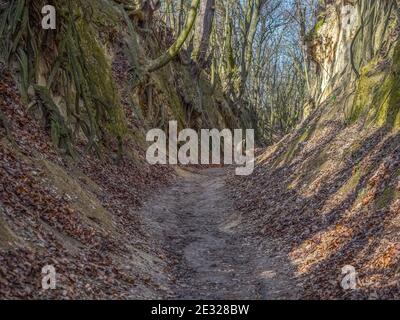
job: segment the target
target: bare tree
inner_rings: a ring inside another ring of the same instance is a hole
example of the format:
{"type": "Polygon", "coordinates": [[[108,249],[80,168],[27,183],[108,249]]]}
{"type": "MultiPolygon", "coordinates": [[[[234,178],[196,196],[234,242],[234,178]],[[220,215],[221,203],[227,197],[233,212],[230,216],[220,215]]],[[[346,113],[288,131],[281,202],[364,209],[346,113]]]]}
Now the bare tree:
{"type": "Polygon", "coordinates": [[[215,0],[201,0],[199,11],[199,14],[197,19],[194,40],[195,45],[192,56],[195,61],[197,61],[200,66],[204,66],[207,54],[209,47],[213,25],[215,9],[215,0]]]}
{"type": "Polygon", "coordinates": [[[169,63],[173,58],[177,56],[189,35],[195,22],[200,1],[201,0],[192,0],[191,6],[188,15],[185,26],[179,35],[177,39],[169,49],[163,54],[159,57],[149,63],[145,70],[148,72],[153,72],[163,67],[169,63]]]}

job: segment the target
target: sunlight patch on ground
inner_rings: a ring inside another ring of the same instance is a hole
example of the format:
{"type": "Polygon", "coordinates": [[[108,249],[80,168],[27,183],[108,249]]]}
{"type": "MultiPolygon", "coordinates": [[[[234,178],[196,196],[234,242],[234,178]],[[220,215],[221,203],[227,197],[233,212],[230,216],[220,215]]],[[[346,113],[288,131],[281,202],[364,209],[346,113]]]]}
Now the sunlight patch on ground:
{"type": "Polygon", "coordinates": [[[292,251],[289,256],[293,264],[297,266],[297,275],[302,275],[309,272],[312,268],[331,256],[333,254],[341,249],[353,235],[353,230],[343,225],[338,224],[327,230],[316,234],[311,238],[305,241],[297,248],[292,251]]]}

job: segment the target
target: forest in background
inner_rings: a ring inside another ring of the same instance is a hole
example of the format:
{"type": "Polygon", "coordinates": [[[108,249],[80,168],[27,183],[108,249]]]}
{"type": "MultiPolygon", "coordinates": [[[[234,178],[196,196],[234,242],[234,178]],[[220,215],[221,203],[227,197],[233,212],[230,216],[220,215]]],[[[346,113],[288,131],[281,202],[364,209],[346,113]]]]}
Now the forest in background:
{"type": "MultiPolygon", "coordinates": [[[[306,44],[307,38],[316,21],[317,12],[321,9],[316,1],[291,0],[287,1],[264,0],[256,1],[212,1],[200,1],[197,18],[186,45],[188,53],[196,64],[208,71],[212,85],[219,84],[224,94],[242,109],[248,110],[251,116],[252,125],[257,131],[258,142],[262,144],[271,144],[290,131],[303,117],[303,105],[311,99],[311,87],[309,73],[310,63],[308,59],[306,44]]],[[[166,1],[160,4],[160,18],[168,30],[176,37],[180,34],[190,4],[184,1],[166,1]]],[[[197,5],[193,1],[190,6],[197,5]]]]}
{"type": "MultiPolygon", "coordinates": [[[[111,80],[97,76],[98,69],[107,70],[107,56],[102,56],[101,48],[96,43],[96,38],[103,46],[110,40],[103,37],[115,35],[117,28],[124,28],[127,34],[122,41],[132,66],[129,74],[132,90],[141,90],[149,83],[148,74],[162,68],[177,54],[185,65],[191,65],[191,76],[204,72],[212,90],[217,89],[229,103],[229,107],[238,119],[246,119],[249,127],[256,129],[257,139],[261,144],[271,144],[290,131],[303,117],[303,105],[311,98],[310,91],[309,66],[306,49],[306,38],[314,24],[317,8],[314,2],[288,1],[250,1],[243,3],[239,1],[175,1],[117,1],[109,3],[105,1],[93,1],[83,5],[78,2],[52,3],[60,7],[58,14],[58,32],[53,34],[41,29],[40,22],[42,18],[41,9],[46,2],[21,1],[11,1],[2,16],[4,41],[2,42],[5,62],[13,59],[21,74],[23,99],[32,100],[33,91],[32,84],[38,86],[35,91],[42,96],[47,95],[46,88],[53,94],[63,98],[70,121],[76,122],[88,138],[90,147],[96,145],[93,141],[103,135],[101,121],[107,119],[109,128],[120,143],[124,130],[118,109],[119,101],[111,80]],[[89,123],[79,120],[79,112],[72,110],[79,100],[86,106],[95,105],[94,111],[87,108],[80,112],[88,113],[81,118],[89,118],[89,123]],[[57,92],[65,89],[58,82],[63,79],[74,85],[65,92],[57,92]],[[92,65],[84,59],[93,54],[97,65],[92,65]],[[146,43],[141,43],[141,37],[147,37],[146,43]],[[169,49],[165,53],[161,52],[163,47],[169,49]],[[98,14],[92,15],[93,10],[98,10],[98,14]],[[76,12],[76,18],[68,13],[76,12]],[[95,95],[98,101],[90,101],[95,95]]],[[[201,112],[203,105],[200,82],[189,93],[194,101],[189,113],[201,112]]],[[[64,127],[61,141],[67,149],[72,134],[64,127]]],[[[147,104],[152,102],[152,85],[146,87],[147,104]]],[[[158,117],[155,110],[147,110],[148,114],[158,117]]],[[[58,122],[57,127],[63,128],[63,124],[58,122]]]]}

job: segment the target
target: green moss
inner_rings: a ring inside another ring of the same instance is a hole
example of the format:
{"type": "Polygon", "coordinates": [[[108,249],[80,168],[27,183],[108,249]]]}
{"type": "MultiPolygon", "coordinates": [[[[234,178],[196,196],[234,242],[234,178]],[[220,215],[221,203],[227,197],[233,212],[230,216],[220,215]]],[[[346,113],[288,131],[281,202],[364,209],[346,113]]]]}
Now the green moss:
{"type": "Polygon", "coordinates": [[[300,135],[293,141],[289,144],[287,151],[275,160],[274,165],[275,167],[280,165],[282,164],[286,164],[293,160],[298,152],[300,151],[300,144],[305,142],[309,140],[312,136],[314,133],[316,129],[316,124],[314,124],[309,127],[306,127],[300,135]]]}
{"type": "Polygon", "coordinates": [[[224,99],[222,95],[218,90],[219,89],[214,90],[214,89],[205,73],[201,73],[200,75],[198,84],[202,94],[202,110],[207,116],[206,122],[204,125],[208,127],[232,127],[232,119],[234,116],[230,108],[225,108],[226,104],[219,104],[215,101],[218,99],[218,94],[221,101],[224,99]]]}
{"type": "Polygon", "coordinates": [[[95,35],[95,31],[88,24],[85,20],[80,20],[77,24],[77,29],[80,39],[80,46],[84,68],[83,73],[84,79],[83,84],[85,87],[83,92],[87,91],[88,94],[86,102],[89,103],[94,110],[96,119],[105,121],[105,125],[110,132],[116,136],[122,136],[126,133],[126,129],[124,115],[120,104],[120,100],[112,74],[111,67],[111,61],[106,55],[106,48],[103,47],[95,35]]]}
{"type": "Polygon", "coordinates": [[[389,95],[387,108],[382,112],[386,112],[386,119],[385,123],[390,127],[400,129],[400,68],[400,42],[396,47],[394,51],[393,60],[393,64],[391,72],[389,79],[388,90],[390,86],[390,91],[389,95]]]}
{"type": "Polygon", "coordinates": [[[376,67],[377,63],[377,59],[372,60],[372,61],[362,68],[353,104],[349,110],[347,110],[346,121],[349,125],[355,122],[366,112],[368,112],[368,106],[370,106],[377,89],[381,82],[383,77],[383,73],[375,73],[373,72],[376,67]]]}
{"type": "Polygon", "coordinates": [[[353,206],[357,206],[361,204],[363,200],[368,193],[368,188],[364,186],[365,187],[361,187],[358,191],[356,197],[354,201],[353,206]]]}
{"type": "Polygon", "coordinates": [[[345,184],[340,188],[339,193],[346,195],[350,193],[351,192],[355,191],[355,190],[361,179],[361,171],[359,166],[356,166],[353,170],[351,177],[347,180],[345,184]]]}
{"type": "Polygon", "coordinates": [[[299,147],[298,144],[297,140],[295,143],[290,144],[288,149],[284,155],[283,160],[284,163],[288,163],[289,162],[293,159],[295,154],[299,147]]]}
{"type": "Polygon", "coordinates": [[[319,19],[316,24],[314,28],[314,33],[319,33],[317,32],[321,29],[325,22],[325,18],[319,18],[319,19]]]}
{"type": "MultiPolygon", "coordinates": [[[[76,210],[83,214],[83,216],[89,218],[88,222],[96,221],[110,231],[113,231],[112,218],[110,214],[93,195],[83,188],[76,178],[70,174],[61,167],[56,164],[46,160],[40,160],[38,164],[39,164],[49,181],[51,181],[51,185],[56,189],[59,194],[67,194],[71,196],[70,206],[76,210]]],[[[98,187],[92,180],[91,185],[98,187]]]]}
{"type": "Polygon", "coordinates": [[[351,144],[349,148],[345,151],[345,155],[350,157],[351,158],[356,158],[359,151],[363,146],[361,140],[357,140],[351,144]]]}
{"type": "Polygon", "coordinates": [[[330,166],[332,166],[332,162],[329,156],[325,149],[320,152],[312,157],[307,158],[303,167],[302,170],[299,170],[292,175],[292,183],[287,188],[294,188],[295,186],[294,182],[297,180],[310,185],[320,174],[325,169],[330,166]]]}
{"type": "Polygon", "coordinates": [[[400,196],[399,192],[393,187],[387,187],[376,200],[375,202],[375,206],[378,210],[386,208],[390,205],[395,198],[400,196]]]}
{"type": "Polygon", "coordinates": [[[168,102],[168,106],[158,106],[161,107],[168,107],[173,115],[174,119],[178,121],[178,126],[183,127],[185,126],[185,112],[180,99],[173,85],[171,85],[171,81],[168,80],[168,76],[165,70],[168,68],[164,68],[159,70],[155,73],[152,76],[155,82],[157,89],[164,95],[168,102]]]}
{"type": "MultiPolygon", "coordinates": [[[[72,139],[80,136],[81,131],[86,135],[89,147],[97,149],[97,141],[110,141],[105,139],[109,133],[114,136],[120,141],[126,130],[124,115],[120,102],[120,98],[113,79],[110,60],[104,44],[111,32],[111,27],[115,28],[118,24],[118,11],[111,1],[103,0],[53,0],[54,4],[57,8],[57,33],[42,32],[40,22],[43,17],[40,8],[45,4],[45,0],[36,1],[14,1],[7,10],[11,10],[9,16],[14,22],[7,27],[7,39],[4,39],[5,47],[11,46],[14,50],[7,50],[7,60],[13,61],[18,58],[22,75],[21,84],[24,102],[28,103],[28,88],[36,85],[41,99],[48,101],[53,98],[57,97],[51,105],[53,114],[58,113],[56,122],[53,118],[52,131],[53,138],[59,136],[59,129],[75,129],[72,139]],[[61,128],[60,124],[63,120],[66,124],[65,128],[61,128]]],[[[0,45],[0,55],[4,54],[0,45]]]]}
{"type": "Polygon", "coordinates": [[[354,101],[352,106],[345,116],[348,124],[354,123],[361,118],[366,118],[368,123],[386,127],[400,129],[400,43],[393,49],[392,65],[390,70],[376,71],[379,61],[377,57],[363,68],[360,76],[354,101]]]}
{"type": "Polygon", "coordinates": [[[325,150],[317,154],[318,155],[311,160],[308,165],[310,171],[313,172],[313,171],[318,172],[322,170],[322,169],[329,159],[329,157],[325,150]]]}
{"type": "Polygon", "coordinates": [[[398,111],[395,119],[393,124],[393,128],[398,129],[400,129],[400,112],[398,111]]]}
{"type": "Polygon", "coordinates": [[[227,103],[223,95],[217,88],[214,90],[207,75],[203,72],[196,78],[190,69],[177,63],[171,63],[169,67],[161,69],[151,75],[153,81],[158,93],[161,94],[166,102],[164,107],[168,110],[168,114],[172,116],[174,120],[178,120],[178,127],[185,127],[189,126],[193,128],[208,127],[223,128],[234,122],[235,117],[231,109],[226,107],[227,103]],[[219,98],[221,104],[217,103],[219,98]],[[171,81],[172,76],[175,81],[171,81]]]}
{"type": "Polygon", "coordinates": [[[275,168],[280,166],[286,163],[289,158],[293,157],[294,154],[297,147],[298,147],[297,142],[293,142],[289,144],[287,150],[274,160],[273,167],[275,168]]]}

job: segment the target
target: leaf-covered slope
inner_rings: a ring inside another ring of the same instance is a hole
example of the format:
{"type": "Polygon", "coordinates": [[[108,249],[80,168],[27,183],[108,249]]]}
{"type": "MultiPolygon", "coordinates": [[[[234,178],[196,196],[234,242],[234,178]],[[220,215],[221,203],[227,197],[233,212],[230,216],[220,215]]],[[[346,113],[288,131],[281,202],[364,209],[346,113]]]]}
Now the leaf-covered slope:
{"type": "Polygon", "coordinates": [[[103,152],[101,159],[85,152],[82,146],[75,147],[78,158],[74,160],[61,154],[52,143],[49,132],[28,113],[18,94],[18,89],[9,72],[4,72],[0,79],[0,110],[8,125],[8,136],[4,127],[0,127],[0,282],[0,297],[5,298],[142,298],[157,297],[166,293],[158,287],[164,265],[161,261],[163,253],[149,242],[141,227],[141,221],[135,210],[149,193],[166,184],[173,177],[169,168],[151,167],[145,164],[143,150],[131,141],[125,148],[124,157],[117,162],[114,151],[110,150],[103,152]],[[57,290],[43,290],[41,286],[42,268],[46,265],[53,265],[57,273],[57,290]],[[152,264],[148,264],[149,259],[155,260],[152,264]]]}
{"type": "Polygon", "coordinates": [[[400,104],[398,100],[400,77],[398,73],[399,19],[399,8],[394,1],[372,1],[349,2],[333,1],[323,12],[325,26],[321,23],[310,44],[315,64],[316,108],[295,131],[261,154],[254,174],[239,181],[239,187],[235,193],[238,198],[237,205],[246,217],[251,232],[257,232],[267,241],[274,243],[277,251],[285,254],[294,276],[304,289],[303,294],[305,298],[377,298],[399,298],[400,230],[400,139],[399,124],[400,104]],[[385,34],[380,27],[372,29],[373,35],[367,37],[367,27],[363,32],[363,36],[369,38],[359,44],[358,66],[359,78],[352,70],[351,47],[361,22],[372,12],[375,26],[388,25],[385,34]],[[352,265],[358,273],[358,290],[345,290],[341,287],[342,267],[352,265]],[[368,58],[368,44],[372,36],[380,44],[368,58]],[[391,14],[378,10],[392,5],[391,14]],[[345,37],[336,36],[348,31],[349,25],[353,31],[345,37]],[[341,27],[340,21],[348,21],[348,26],[341,27]],[[349,17],[355,18],[354,26],[349,17]],[[375,2],[375,8],[368,6],[375,2]]]}
{"type": "Polygon", "coordinates": [[[178,120],[180,127],[240,127],[240,122],[231,104],[222,94],[217,86],[210,85],[208,73],[196,68],[184,54],[162,69],[149,75],[141,74],[143,65],[164,51],[170,43],[170,32],[157,22],[144,30],[128,19],[116,2],[111,0],[53,1],[57,11],[57,31],[40,30],[41,8],[47,1],[3,1],[0,17],[0,285],[0,297],[5,298],[150,298],[167,296],[166,284],[170,281],[165,260],[165,252],[154,244],[142,227],[142,221],[135,210],[149,194],[173,179],[172,169],[160,166],[149,166],[145,160],[145,132],[152,127],[164,128],[170,120],[178,120]],[[54,265],[58,275],[57,289],[46,291],[41,288],[41,268],[47,264],[54,265]]]}

